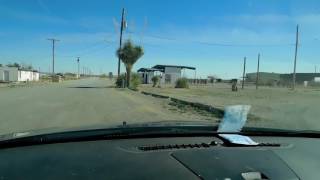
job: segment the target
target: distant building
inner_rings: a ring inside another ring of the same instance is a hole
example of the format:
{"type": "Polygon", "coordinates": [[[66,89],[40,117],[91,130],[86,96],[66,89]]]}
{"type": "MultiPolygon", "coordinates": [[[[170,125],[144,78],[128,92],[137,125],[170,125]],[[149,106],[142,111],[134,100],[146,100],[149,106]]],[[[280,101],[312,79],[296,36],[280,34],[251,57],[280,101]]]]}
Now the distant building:
{"type": "Polygon", "coordinates": [[[0,67],[0,82],[7,82],[18,81],[18,68],[16,67],[9,67],[3,66],[5,67],[0,67]]]}
{"type": "Polygon", "coordinates": [[[140,74],[142,81],[143,84],[148,84],[152,83],[152,77],[154,77],[156,75],[155,72],[160,70],[152,68],[140,68],[137,72],[140,74]]]}
{"type": "MultiPolygon", "coordinates": [[[[274,85],[280,82],[280,74],[276,73],[263,72],[259,72],[259,84],[262,85],[274,85]]],[[[247,73],[246,76],[246,82],[256,82],[256,79],[257,73],[247,73]]]]}
{"type": "Polygon", "coordinates": [[[176,82],[176,80],[182,77],[181,72],[184,69],[196,70],[196,68],[194,67],[185,66],[167,65],[156,65],[152,68],[157,69],[159,69],[163,74],[162,73],[161,83],[165,83],[172,84],[176,82]]]}
{"type": "MultiPolygon", "coordinates": [[[[296,83],[299,84],[304,84],[305,81],[312,82],[317,82],[319,77],[320,77],[320,73],[296,73],[296,83]]],[[[291,84],[293,80],[293,75],[292,73],[290,74],[280,74],[280,80],[281,84],[286,84],[284,85],[291,84]]]]}
{"type": "MultiPolygon", "coordinates": [[[[287,86],[292,84],[293,78],[293,74],[282,74],[276,73],[260,72],[259,75],[259,84],[264,85],[275,85],[275,84],[287,86]]],[[[320,81],[320,73],[296,73],[296,83],[301,85],[305,83],[306,81],[311,82],[315,82],[320,81]]],[[[255,82],[256,80],[256,73],[247,73],[246,76],[246,81],[249,82],[255,82]]]]}
{"type": "Polygon", "coordinates": [[[16,67],[8,67],[4,66],[6,67],[0,67],[0,82],[14,82],[35,81],[39,81],[39,76],[40,76],[39,72],[34,70],[20,69],[16,67]]]}
{"type": "Polygon", "coordinates": [[[18,70],[18,81],[39,81],[40,73],[38,71],[32,70],[26,70],[20,69],[22,70],[18,70]]]}
{"type": "Polygon", "coordinates": [[[156,65],[151,68],[140,68],[138,71],[141,75],[143,83],[147,84],[152,83],[151,78],[156,75],[157,71],[159,73],[161,80],[160,78],[160,83],[172,84],[176,82],[176,80],[182,77],[182,75],[181,74],[183,69],[187,69],[196,70],[196,68],[194,67],[185,66],[167,65],[156,65]]]}

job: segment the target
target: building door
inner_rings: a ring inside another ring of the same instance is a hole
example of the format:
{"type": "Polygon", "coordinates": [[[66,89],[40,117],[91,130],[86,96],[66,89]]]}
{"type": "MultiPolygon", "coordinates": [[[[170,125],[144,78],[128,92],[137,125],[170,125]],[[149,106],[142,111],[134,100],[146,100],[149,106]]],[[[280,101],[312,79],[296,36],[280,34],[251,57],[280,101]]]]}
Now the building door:
{"type": "Polygon", "coordinates": [[[4,81],[7,82],[9,81],[9,71],[4,70],[6,71],[3,72],[4,74],[3,73],[4,77],[4,81]]]}

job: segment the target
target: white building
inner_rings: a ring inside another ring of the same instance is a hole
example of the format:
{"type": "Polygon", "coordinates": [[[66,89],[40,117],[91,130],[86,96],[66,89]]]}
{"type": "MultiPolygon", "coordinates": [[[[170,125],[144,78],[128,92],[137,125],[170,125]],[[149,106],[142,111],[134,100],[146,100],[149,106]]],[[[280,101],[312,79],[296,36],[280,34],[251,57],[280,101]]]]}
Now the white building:
{"type": "Polygon", "coordinates": [[[152,83],[151,79],[152,79],[153,76],[158,75],[155,73],[159,73],[160,77],[161,77],[160,82],[162,84],[174,84],[177,80],[178,79],[182,77],[182,73],[181,75],[183,69],[187,69],[196,70],[196,68],[194,67],[183,66],[169,65],[155,65],[154,67],[150,68],[140,68],[138,71],[141,75],[143,83],[146,84],[152,83]]]}
{"type": "Polygon", "coordinates": [[[160,81],[162,82],[160,83],[170,84],[174,84],[177,80],[178,79],[182,77],[182,70],[185,69],[195,70],[194,71],[197,69],[194,67],[185,66],[167,65],[156,65],[152,68],[157,69],[162,72],[162,77],[160,81]]]}
{"type": "Polygon", "coordinates": [[[18,81],[18,68],[14,67],[9,67],[3,66],[5,67],[0,67],[0,82],[7,82],[18,81]]]}
{"type": "Polygon", "coordinates": [[[18,81],[39,81],[40,73],[38,71],[30,70],[19,70],[18,73],[18,81]]]}
{"type": "Polygon", "coordinates": [[[160,70],[156,69],[150,68],[140,68],[137,72],[140,74],[142,81],[143,84],[148,84],[152,83],[152,76],[153,78],[156,74],[154,73],[160,70]]]}
{"type": "Polygon", "coordinates": [[[16,67],[8,67],[4,66],[6,67],[0,67],[0,82],[15,82],[19,81],[20,82],[35,81],[39,81],[40,74],[39,73],[39,72],[32,70],[19,69],[16,67]]]}

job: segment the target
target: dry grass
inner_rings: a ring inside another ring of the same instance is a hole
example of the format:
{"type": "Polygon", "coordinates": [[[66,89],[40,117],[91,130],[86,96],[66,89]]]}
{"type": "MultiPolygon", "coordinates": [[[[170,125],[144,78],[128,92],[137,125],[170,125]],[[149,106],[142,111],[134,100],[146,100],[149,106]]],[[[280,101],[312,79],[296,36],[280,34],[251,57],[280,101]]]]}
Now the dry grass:
{"type": "Polygon", "coordinates": [[[240,89],[238,92],[231,92],[231,84],[215,84],[217,85],[201,86],[192,86],[188,89],[178,89],[168,86],[161,88],[153,88],[148,85],[141,86],[140,90],[151,92],[178,98],[185,100],[206,104],[221,108],[231,105],[242,104],[247,104],[252,106],[251,115],[254,115],[255,119],[250,118],[249,124],[253,126],[258,126],[278,128],[303,129],[320,129],[320,112],[319,108],[320,102],[320,89],[308,89],[300,88],[294,91],[290,90],[287,88],[280,88],[260,87],[257,91],[254,86],[248,86],[243,90],[240,89]]]}

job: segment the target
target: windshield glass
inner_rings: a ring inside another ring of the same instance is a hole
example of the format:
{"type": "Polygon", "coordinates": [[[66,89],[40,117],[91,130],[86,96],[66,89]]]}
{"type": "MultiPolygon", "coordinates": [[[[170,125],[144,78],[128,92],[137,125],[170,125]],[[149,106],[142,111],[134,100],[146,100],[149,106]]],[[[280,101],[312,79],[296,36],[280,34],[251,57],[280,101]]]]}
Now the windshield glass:
{"type": "Polygon", "coordinates": [[[44,129],[58,131],[70,128],[109,127],[125,124],[140,124],[160,122],[172,122],[182,124],[196,124],[219,125],[227,107],[235,105],[249,105],[250,109],[245,126],[263,128],[291,130],[320,130],[320,63],[319,59],[320,31],[319,1],[279,0],[260,1],[242,0],[215,1],[209,0],[189,0],[185,1],[161,0],[154,1],[142,0],[131,1],[127,0],[114,1],[86,0],[53,1],[47,0],[0,0],[0,134],[35,131],[44,129]]]}

